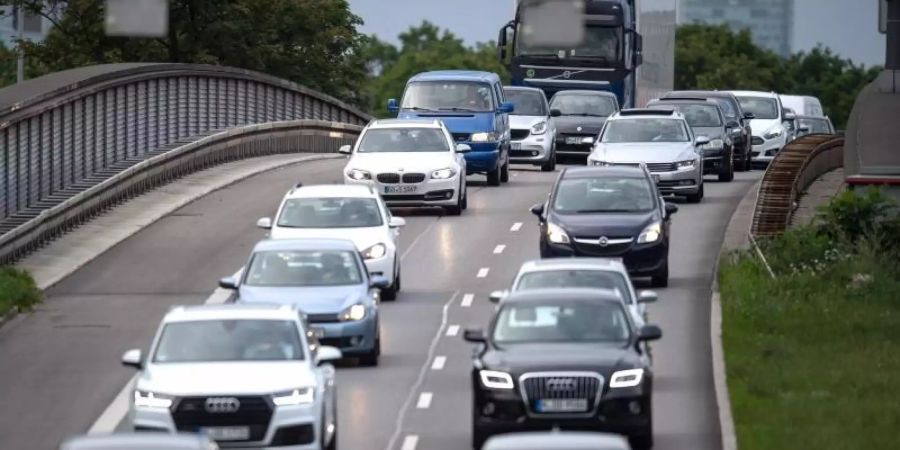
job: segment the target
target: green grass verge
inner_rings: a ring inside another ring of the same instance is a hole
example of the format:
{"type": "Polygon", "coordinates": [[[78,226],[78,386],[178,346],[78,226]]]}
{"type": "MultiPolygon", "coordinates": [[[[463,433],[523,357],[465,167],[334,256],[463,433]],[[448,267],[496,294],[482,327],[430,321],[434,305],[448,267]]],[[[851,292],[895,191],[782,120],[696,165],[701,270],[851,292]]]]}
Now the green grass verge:
{"type": "Polygon", "coordinates": [[[900,429],[900,273],[898,261],[877,256],[877,251],[860,251],[851,256],[838,254],[805,230],[787,236],[767,246],[780,275],[775,281],[771,279],[760,262],[749,254],[729,255],[721,264],[720,280],[723,314],[723,338],[729,390],[740,450],[763,450],[896,448],[900,429]],[[871,276],[868,282],[853,282],[860,274],[871,276]],[[805,268],[790,260],[806,262],[805,268]]]}
{"type": "Polygon", "coordinates": [[[26,271],[7,266],[0,267],[0,317],[14,308],[18,308],[22,310],[28,310],[41,300],[41,292],[37,287],[31,275],[26,271]]]}

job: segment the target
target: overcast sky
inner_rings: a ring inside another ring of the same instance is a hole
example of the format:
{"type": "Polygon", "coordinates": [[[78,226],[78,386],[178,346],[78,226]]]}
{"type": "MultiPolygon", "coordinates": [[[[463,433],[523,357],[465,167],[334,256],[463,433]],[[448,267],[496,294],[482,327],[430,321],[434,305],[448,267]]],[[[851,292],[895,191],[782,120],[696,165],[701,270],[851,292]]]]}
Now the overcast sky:
{"type": "MultiPolygon", "coordinates": [[[[513,0],[349,0],[352,10],[366,21],[362,32],[377,34],[380,38],[396,42],[397,34],[426,19],[442,27],[450,30],[470,43],[495,40],[500,27],[513,17],[513,0]]],[[[867,65],[883,64],[885,48],[884,36],[877,32],[877,0],[795,0],[795,24],[794,51],[808,50],[820,42],[842,56],[867,65]]]]}

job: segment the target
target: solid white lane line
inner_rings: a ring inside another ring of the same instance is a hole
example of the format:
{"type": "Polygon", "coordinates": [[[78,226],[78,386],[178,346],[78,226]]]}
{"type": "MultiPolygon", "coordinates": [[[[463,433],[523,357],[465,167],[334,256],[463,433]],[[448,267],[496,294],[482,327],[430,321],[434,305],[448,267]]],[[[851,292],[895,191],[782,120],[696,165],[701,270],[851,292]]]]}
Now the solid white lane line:
{"type": "Polygon", "coordinates": [[[416,405],[417,409],[428,409],[430,406],[434,395],[430,392],[424,392],[420,394],[420,395],[416,405]]]}
{"type": "MultiPolygon", "coordinates": [[[[416,382],[411,386],[407,396],[397,415],[395,423],[395,428],[385,449],[388,450],[394,450],[403,428],[407,412],[411,406],[416,393],[420,390],[435,354],[436,348],[447,327],[447,323],[450,306],[454,303],[459,295],[459,291],[456,291],[442,307],[442,313],[441,322],[430,344],[426,357],[419,372],[416,382]]],[[[414,449],[418,440],[417,436],[407,436],[404,440],[402,450],[409,450],[414,449]],[[411,449],[405,446],[411,437],[414,437],[411,449]]]]}
{"type": "Polygon", "coordinates": [[[446,336],[450,337],[457,336],[461,327],[458,325],[451,325],[447,328],[446,335],[446,336]]]}
{"type": "Polygon", "coordinates": [[[432,364],[431,369],[434,370],[443,370],[445,366],[446,362],[446,356],[436,356],[432,364]]]}
{"type": "Polygon", "coordinates": [[[461,307],[471,307],[472,304],[474,300],[474,294],[465,294],[462,299],[460,303],[461,307]]]}
{"type": "Polygon", "coordinates": [[[477,274],[477,278],[486,278],[489,273],[490,269],[485,267],[486,268],[480,268],[477,274]]]}
{"type": "Polygon", "coordinates": [[[402,442],[401,450],[415,450],[418,443],[418,435],[407,435],[404,439],[403,444],[402,442]]]}
{"type": "Polygon", "coordinates": [[[496,246],[493,252],[495,254],[502,254],[506,247],[506,245],[502,245],[502,244],[496,246]]]}
{"type": "Polygon", "coordinates": [[[510,229],[511,232],[516,232],[520,230],[522,228],[523,224],[522,222],[517,222],[513,224],[510,229]]]}
{"type": "Polygon", "coordinates": [[[438,223],[437,219],[430,224],[415,238],[401,255],[400,257],[401,261],[405,260],[406,258],[419,241],[438,223]]]}

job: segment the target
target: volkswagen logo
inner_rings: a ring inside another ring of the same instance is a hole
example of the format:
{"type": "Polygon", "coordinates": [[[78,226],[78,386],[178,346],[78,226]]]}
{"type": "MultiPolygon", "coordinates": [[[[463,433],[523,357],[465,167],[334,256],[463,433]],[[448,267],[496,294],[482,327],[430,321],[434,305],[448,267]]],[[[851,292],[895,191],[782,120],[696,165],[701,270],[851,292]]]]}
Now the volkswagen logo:
{"type": "Polygon", "coordinates": [[[231,397],[211,397],[206,399],[204,406],[206,411],[210,413],[236,413],[240,407],[240,402],[237,398],[231,397]]]}
{"type": "Polygon", "coordinates": [[[602,247],[605,247],[609,245],[609,240],[607,237],[603,236],[601,237],[600,237],[598,241],[598,245],[602,247]]]}
{"type": "Polygon", "coordinates": [[[575,390],[576,386],[575,380],[571,379],[551,379],[546,382],[546,386],[549,391],[556,392],[566,392],[575,390]]]}
{"type": "Polygon", "coordinates": [[[581,132],[583,129],[583,127],[579,126],[576,129],[576,131],[581,132]]]}

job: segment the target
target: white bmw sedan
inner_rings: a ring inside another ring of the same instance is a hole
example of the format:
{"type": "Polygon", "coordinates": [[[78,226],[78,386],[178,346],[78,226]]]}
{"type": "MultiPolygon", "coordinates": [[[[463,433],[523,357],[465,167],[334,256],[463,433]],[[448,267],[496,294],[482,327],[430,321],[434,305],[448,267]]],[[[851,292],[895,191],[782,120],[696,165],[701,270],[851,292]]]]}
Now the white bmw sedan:
{"type": "Polygon", "coordinates": [[[372,186],[382,197],[389,207],[417,207],[432,206],[443,207],[450,215],[458,215],[467,208],[466,181],[466,164],[462,154],[471,150],[468,145],[455,143],[451,134],[441,121],[384,119],[373,121],[362,132],[355,146],[343,146],[339,152],[351,155],[344,171],[345,183],[372,186]]]}

